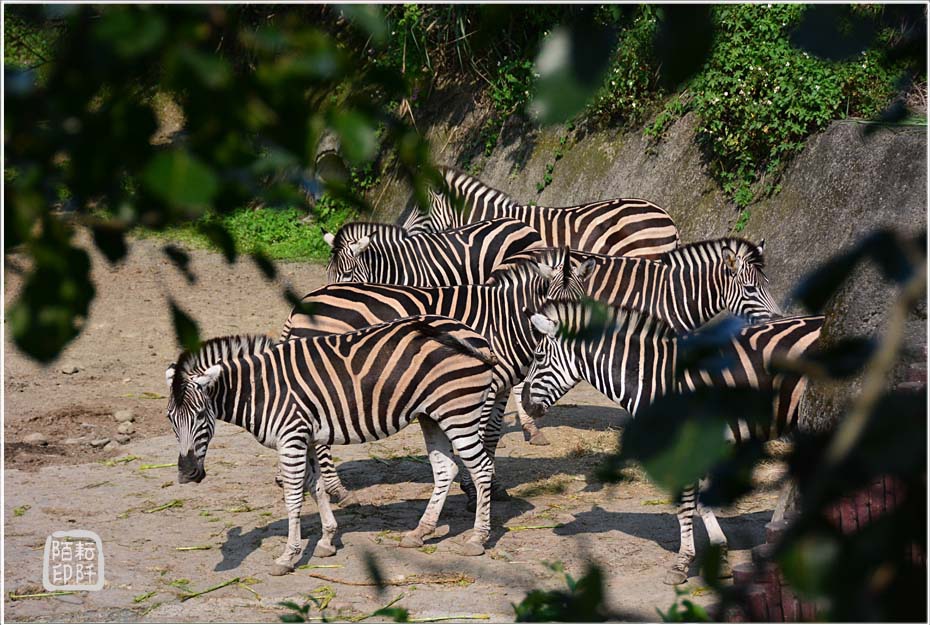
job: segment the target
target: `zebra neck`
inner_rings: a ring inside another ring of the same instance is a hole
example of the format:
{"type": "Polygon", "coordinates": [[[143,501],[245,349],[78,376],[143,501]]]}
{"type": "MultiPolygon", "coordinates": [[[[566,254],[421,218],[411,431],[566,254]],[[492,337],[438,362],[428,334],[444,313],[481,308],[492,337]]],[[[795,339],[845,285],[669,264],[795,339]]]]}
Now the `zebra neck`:
{"type": "Polygon", "coordinates": [[[656,335],[652,329],[638,327],[611,334],[599,343],[589,343],[588,352],[583,362],[591,369],[586,378],[598,390],[626,409],[634,417],[640,408],[675,390],[674,372],[676,348],[675,340],[656,335]]]}
{"type": "Polygon", "coordinates": [[[688,262],[675,264],[668,269],[667,274],[664,302],[665,313],[659,315],[678,333],[685,333],[701,326],[725,309],[724,286],[721,267],[706,260],[691,257],[688,262]]]}
{"type": "Polygon", "coordinates": [[[268,427],[272,421],[267,413],[268,405],[279,396],[275,391],[275,380],[269,379],[267,385],[267,394],[262,378],[262,369],[271,378],[271,368],[259,366],[265,364],[263,355],[250,355],[223,363],[223,370],[213,389],[212,396],[214,411],[217,419],[240,427],[250,432],[264,445],[268,436],[268,427]]]}

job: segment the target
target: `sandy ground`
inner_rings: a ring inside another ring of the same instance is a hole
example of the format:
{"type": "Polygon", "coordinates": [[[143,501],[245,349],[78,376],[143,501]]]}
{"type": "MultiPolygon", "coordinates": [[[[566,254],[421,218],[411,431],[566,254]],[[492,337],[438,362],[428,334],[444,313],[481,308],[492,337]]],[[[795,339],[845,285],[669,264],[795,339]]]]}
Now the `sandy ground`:
{"type": "MultiPolygon", "coordinates": [[[[207,458],[208,479],[198,485],[177,485],[175,468],[142,468],[177,460],[175,441],[165,417],[164,367],[179,355],[164,298],[168,294],[199,321],[203,337],[245,332],[277,334],[289,310],[279,286],[265,281],[247,259],[231,266],[215,253],[192,251],[197,283],[189,286],[163,257],[158,241],[134,241],[129,257],[115,268],[94,256],[97,297],[83,333],[55,364],[43,369],[22,356],[9,341],[5,344],[4,579],[8,594],[41,593],[43,547],[47,536],[55,530],[88,529],[102,536],[106,565],[104,590],[50,598],[3,600],[7,621],[279,621],[282,599],[304,603],[308,594],[329,598],[326,615],[341,620],[363,617],[397,598],[414,618],[483,616],[496,621],[513,621],[513,607],[531,588],[564,588],[563,578],[546,565],[558,561],[577,578],[592,559],[606,570],[609,605],[636,620],[657,620],[656,607],[667,609],[676,595],[661,581],[679,545],[677,523],[666,495],[642,479],[613,487],[596,482],[592,472],[615,445],[627,415],[589,387],[577,387],[550,414],[544,428],[552,446],[530,447],[511,421],[501,447],[496,471],[515,499],[492,506],[492,537],[487,555],[473,559],[453,554],[449,541],[470,527],[474,518],[464,510],[464,495],[455,487],[442,516],[451,533],[418,551],[398,548],[399,533],[415,526],[431,491],[431,474],[417,425],[379,443],[335,449],[345,483],[360,493],[361,505],[335,511],[340,530],[337,555],[324,560],[309,557],[320,530],[315,504],[309,498],[304,508],[303,533],[310,545],[300,564],[328,568],[303,568],[285,578],[267,574],[286,539],[286,518],[280,492],[273,483],[275,456],[242,430],[221,423],[207,458]],[[131,442],[106,451],[92,448],[88,441],[117,434],[113,411],[130,408],[136,416],[131,442]],[[380,593],[370,582],[365,563],[370,553],[386,579],[399,583],[380,593]],[[182,602],[182,592],[203,590],[235,578],[243,582],[182,602]],[[21,440],[34,431],[47,436],[48,446],[28,445],[21,440]],[[175,507],[149,511],[177,500],[175,507]]],[[[768,488],[718,515],[730,540],[732,563],[747,560],[750,548],[760,543],[778,493],[768,488]]],[[[291,263],[279,265],[281,277],[302,293],[324,283],[322,266],[291,263]]],[[[687,588],[697,603],[712,601],[694,567],[687,588]]],[[[5,299],[15,296],[21,280],[7,270],[5,299]]],[[[780,469],[769,465],[758,476],[768,483],[780,469]]],[[[698,522],[698,550],[707,543],[698,522]]]]}

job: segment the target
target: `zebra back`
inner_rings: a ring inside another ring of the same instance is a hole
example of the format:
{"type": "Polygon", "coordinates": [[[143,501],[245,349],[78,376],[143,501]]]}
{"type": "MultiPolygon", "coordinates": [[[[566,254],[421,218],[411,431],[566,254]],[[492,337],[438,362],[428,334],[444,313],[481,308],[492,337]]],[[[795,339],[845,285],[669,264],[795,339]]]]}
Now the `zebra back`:
{"type": "Polygon", "coordinates": [[[591,202],[576,206],[560,207],[548,207],[521,205],[505,194],[483,183],[475,177],[450,168],[441,168],[445,183],[442,193],[433,193],[428,217],[433,230],[441,230],[476,221],[504,217],[518,219],[537,230],[546,246],[556,247],[567,246],[576,249],[618,256],[622,255],[653,258],[677,247],[680,238],[675,223],[664,209],[646,200],[636,199],[616,199],[591,202]]]}
{"type": "MultiPolygon", "coordinates": [[[[682,389],[693,390],[704,387],[727,388],[751,388],[773,393],[774,399],[773,418],[768,429],[754,432],[755,436],[763,440],[777,439],[791,430],[797,425],[800,403],[807,385],[807,378],[779,365],[806,357],[817,349],[824,316],[799,316],[779,319],[742,328],[719,353],[728,364],[720,368],[693,366],[684,369],[680,377],[682,389]]],[[[734,435],[739,441],[744,434],[740,429],[734,429],[734,435]]]]}
{"type": "Polygon", "coordinates": [[[781,315],[768,288],[768,281],[764,273],[763,248],[743,239],[729,237],[684,245],[663,255],[657,260],[611,256],[566,249],[552,251],[548,259],[551,276],[548,291],[549,299],[579,299],[578,293],[612,306],[625,306],[660,318],[680,333],[692,331],[724,311],[755,321],[763,321],[781,315]]]}
{"type": "Polygon", "coordinates": [[[544,302],[543,282],[536,270],[535,261],[526,261],[515,267],[494,274],[494,285],[463,285],[443,287],[420,287],[366,283],[362,284],[331,284],[309,293],[294,309],[285,324],[282,340],[348,332],[371,325],[413,315],[436,314],[454,319],[472,328],[487,339],[499,361],[495,369],[495,376],[501,386],[514,384],[521,378],[529,363],[535,343],[529,321],[523,313],[524,309],[537,310],[544,302]]]}
{"type": "Polygon", "coordinates": [[[169,417],[180,412],[193,399],[190,390],[207,394],[215,417],[250,430],[262,444],[272,445],[311,425],[313,438],[317,443],[346,444],[379,439],[398,431],[419,414],[468,420],[476,431],[479,422],[476,410],[483,404],[491,379],[491,367],[496,361],[485,338],[453,319],[432,315],[424,315],[387,322],[346,334],[312,337],[276,344],[264,341],[266,348],[259,351],[238,349],[253,337],[225,337],[211,342],[210,349],[180,360],[174,381],[180,391],[173,391],[169,417]],[[197,367],[210,363],[207,372],[212,378],[207,386],[192,380],[197,367]],[[468,415],[459,415],[455,398],[467,396],[471,409],[468,415]]]}
{"type": "Polygon", "coordinates": [[[329,282],[369,282],[418,286],[445,286],[483,283],[495,272],[532,259],[532,251],[542,245],[535,230],[516,220],[500,219],[476,223],[438,233],[429,233],[413,236],[398,226],[385,224],[353,223],[344,225],[332,239],[332,252],[327,271],[329,282]]]}
{"type": "MultiPolygon", "coordinates": [[[[763,440],[780,437],[796,424],[800,400],[806,387],[806,379],[779,367],[780,362],[804,357],[816,348],[823,321],[823,316],[785,318],[745,327],[718,349],[716,361],[720,366],[690,365],[676,373],[681,346],[670,328],[658,319],[647,325],[642,319],[650,316],[602,304],[571,302],[552,302],[543,309],[543,314],[550,324],[550,338],[561,337],[549,343],[541,342],[530,376],[549,377],[551,385],[562,384],[558,392],[563,392],[578,379],[586,379],[602,392],[634,413],[642,402],[644,389],[659,389],[645,398],[650,400],[669,392],[693,391],[699,388],[749,388],[772,392],[775,399],[772,422],[767,430],[753,433],[763,440]],[[571,366],[583,368],[571,372],[571,366]]],[[[536,380],[542,389],[532,389],[530,393],[545,396],[553,403],[561,396],[536,380]]],[[[740,441],[742,431],[738,424],[731,424],[734,436],[740,441]]]]}

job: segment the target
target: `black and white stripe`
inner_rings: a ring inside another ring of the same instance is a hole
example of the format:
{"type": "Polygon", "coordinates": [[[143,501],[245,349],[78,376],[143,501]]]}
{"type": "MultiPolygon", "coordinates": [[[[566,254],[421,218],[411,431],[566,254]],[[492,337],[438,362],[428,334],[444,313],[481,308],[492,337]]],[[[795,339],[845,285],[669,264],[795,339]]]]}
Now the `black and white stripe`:
{"type": "MultiPolygon", "coordinates": [[[[757,245],[743,239],[733,237],[684,245],[654,260],[600,255],[563,248],[559,250],[545,250],[546,260],[541,262],[541,271],[550,278],[547,296],[552,301],[572,301],[587,297],[612,306],[620,306],[644,312],[663,321],[679,334],[695,330],[722,312],[728,312],[751,321],[769,320],[782,314],[768,288],[768,280],[764,273],[764,241],[757,245]]],[[[545,438],[518,402],[519,418],[526,437],[535,444],[545,444],[545,438]]]]}
{"type": "Polygon", "coordinates": [[[615,199],[591,202],[571,207],[547,207],[522,205],[503,193],[490,187],[474,177],[450,168],[441,168],[446,188],[441,192],[430,191],[430,207],[426,216],[412,210],[403,225],[412,231],[432,230],[440,231],[479,221],[504,217],[518,220],[538,230],[545,247],[569,247],[575,249],[617,256],[656,257],[677,247],[679,240],[678,230],[673,220],[664,209],[648,201],[640,199],[615,199]]]}
{"type": "MultiPolygon", "coordinates": [[[[316,290],[305,296],[286,321],[282,339],[347,332],[370,325],[412,315],[431,313],[453,318],[472,328],[488,340],[498,360],[493,370],[494,377],[485,412],[482,417],[485,446],[492,459],[500,436],[501,420],[509,390],[522,379],[530,363],[536,342],[529,319],[521,312],[526,308],[536,311],[544,302],[545,280],[539,275],[536,262],[527,262],[506,271],[494,274],[494,283],[489,285],[467,285],[444,287],[420,287],[374,284],[332,284],[316,290]],[[311,309],[312,315],[304,314],[303,309],[311,309]]],[[[318,447],[326,487],[333,496],[341,500],[348,495],[331,466],[331,451],[318,447]]],[[[495,485],[495,495],[504,498],[507,494],[495,485]]],[[[468,476],[463,475],[463,488],[468,489],[468,476]]],[[[469,508],[473,503],[473,492],[466,491],[470,497],[469,508]]]]}
{"type": "MultiPolygon", "coordinates": [[[[547,305],[542,313],[532,315],[532,322],[540,338],[523,390],[523,404],[531,416],[538,416],[580,381],[585,380],[635,416],[639,409],[664,395],[705,387],[751,388],[771,392],[775,398],[774,417],[768,431],[753,433],[765,439],[779,436],[796,424],[799,402],[806,383],[795,376],[783,374],[773,364],[778,358],[796,359],[816,348],[823,321],[822,316],[786,318],[745,327],[722,349],[720,355],[726,365],[718,371],[691,367],[676,375],[680,344],[671,327],[651,316],[618,308],[584,303],[560,302],[547,305]]],[[[726,548],[726,539],[712,511],[700,506],[693,491],[685,492],[679,514],[681,544],[678,557],[667,578],[671,584],[684,581],[695,554],[691,520],[696,508],[703,518],[712,542],[726,548]]],[[[740,439],[742,429],[737,422],[731,425],[735,438],[740,439]]]]}
{"type": "Polygon", "coordinates": [[[526,224],[512,219],[501,219],[481,222],[442,232],[411,235],[401,227],[387,224],[357,222],[344,225],[335,235],[327,233],[323,237],[332,248],[327,274],[329,282],[365,282],[419,286],[446,286],[484,283],[492,273],[533,258],[531,251],[542,246],[538,233],[526,224]]]}
{"type": "Polygon", "coordinates": [[[278,575],[291,571],[303,552],[300,529],[300,513],[305,485],[311,484],[319,505],[323,534],[314,552],[317,556],[333,555],[336,523],[312,450],[315,444],[351,444],[380,439],[399,431],[419,416],[434,474],[434,491],[419,525],[405,536],[402,546],[418,546],[434,530],[451,483],[457,472],[453,450],[461,457],[477,488],[478,503],[473,533],[462,549],[471,556],[481,553],[489,532],[489,500],[494,467],[484,448],[478,428],[492,379],[491,367],[496,361],[485,339],[459,322],[438,316],[419,316],[370,327],[356,332],[295,340],[276,344],[264,337],[229,337],[208,341],[197,354],[185,353],[165,373],[171,391],[167,412],[179,442],[179,482],[200,481],[205,477],[204,462],[217,419],[233,423],[251,432],[259,442],[278,451],[289,525],[287,546],[271,572],[278,575]]]}

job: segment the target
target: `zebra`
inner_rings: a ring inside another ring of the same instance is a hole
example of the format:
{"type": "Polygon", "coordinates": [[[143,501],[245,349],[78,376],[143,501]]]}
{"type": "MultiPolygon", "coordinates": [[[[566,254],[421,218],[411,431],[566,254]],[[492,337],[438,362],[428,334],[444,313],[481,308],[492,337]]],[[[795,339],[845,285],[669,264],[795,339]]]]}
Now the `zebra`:
{"type": "Polygon", "coordinates": [[[510,264],[532,259],[530,251],[542,246],[538,232],[523,223],[510,219],[497,219],[468,225],[439,233],[429,232],[413,236],[398,225],[358,222],[345,225],[336,234],[324,233],[324,240],[333,248],[326,274],[329,282],[368,282],[417,286],[446,286],[483,283],[494,271],[504,269],[510,264]]]}
{"type": "Polygon", "coordinates": [[[472,535],[460,546],[464,555],[481,555],[490,530],[490,488],[494,465],[483,449],[478,422],[491,385],[491,367],[497,362],[485,339],[459,322],[438,316],[428,315],[402,319],[349,333],[276,343],[264,336],[230,336],[207,341],[198,352],[184,352],[165,372],[170,391],[167,412],[179,445],[178,482],[200,482],[205,478],[204,460],[218,418],[250,431],[261,444],[277,449],[288,516],[288,540],[283,554],[276,559],[270,573],[279,576],[293,571],[303,552],[300,517],[304,489],[309,483],[317,500],[323,532],[313,554],[318,557],[335,555],[333,543],[337,527],[328,496],[318,476],[318,467],[311,444],[351,444],[386,438],[419,417],[434,475],[434,491],[419,524],[402,538],[401,547],[418,547],[434,530],[450,486],[458,470],[451,452],[457,451],[476,485],[478,503],[472,535]]]}
{"type": "MultiPolygon", "coordinates": [[[[600,255],[563,248],[555,255],[550,251],[548,263],[541,264],[540,271],[550,279],[546,298],[554,301],[590,298],[605,304],[639,310],[663,320],[677,335],[693,331],[724,311],[753,322],[769,320],[782,314],[768,287],[768,280],[764,273],[764,239],[757,245],[740,238],[728,237],[683,245],[656,260],[600,255]]],[[[535,444],[545,444],[545,437],[523,409],[521,401],[518,412],[525,437],[535,444]]],[[[523,392],[519,384],[514,393],[523,392]]]]}
{"type": "Polygon", "coordinates": [[[569,207],[545,207],[519,204],[507,195],[486,185],[476,178],[451,168],[440,167],[445,188],[440,191],[429,189],[430,206],[426,214],[412,209],[402,222],[403,227],[413,232],[441,231],[477,221],[506,217],[522,221],[538,231],[546,247],[568,246],[574,249],[610,255],[655,258],[679,245],[679,233],[674,221],[665,210],[651,202],[641,199],[616,199],[597,201],[569,207]]]}
{"type": "MultiPolygon", "coordinates": [[[[689,365],[677,374],[680,340],[669,326],[659,319],[638,311],[608,306],[583,302],[553,302],[530,317],[539,340],[523,391],[524,408],[533,416],[539,415],[583,379],[635,416],[642,407],[665,395],[706,387],[753,388],[772,392],[774,399],[773,418],[768,430],[752,433],[763,440],[777,438],[793,427],[797,421],[799,403],[806,386],[806,379],[793,374],[780,373],[773,364],[782,358],[796,359],[816,349],[823,322],[822,316],[784,318],[744,327],[721,351],[727,365],[716,371],[689,365]]],[[[677,515],[680,527],[680,547],[678,555],[665,580],[669,584],[683,583],[695,555],[692,520],[695,511],[701,515],[712,544],[720,546],[724,557],[722,573],[727,576],[726,539],[712,510],[701,505],[694,488],[685,489],[677,515]]],[[[733,438],[741,440],[743,423],[731,424],[733,438]]]]}
{"type": "MultiPolygon", "coordinates": [[[[309,293],[297,304],[285,323],[280,340],[352,331],[370,325],[417,314],[438,314],[455,319],[472,328],[488,340],[499,362],[493,369],[494,379],[485,412],[482,416],[482,429],[488,454],[493,459],[500,433],[502,415],[511,387],[522,379],[530,363],[536,342],[529,319],[521,312],[525,308],[536,309],[543,305],[546,282],[539,274],[537,262],[525,262],[492,276],[493,284],[440,287],[419,287],[377,284],[331,284],[309,293]]],[[[329,493],[338,501],[353,502],[339,478],[332,461],[331,449],[319,445],[315,451],[320,459],[321,473],[329,493]]],[[[468,509],[475,505],[475,493],[466,475],[462,475],[462,487],[468,497],[468,509]]],[[[492,487],[492,498],[500,500],[509,497],[496,480],[492,487]]]]}

